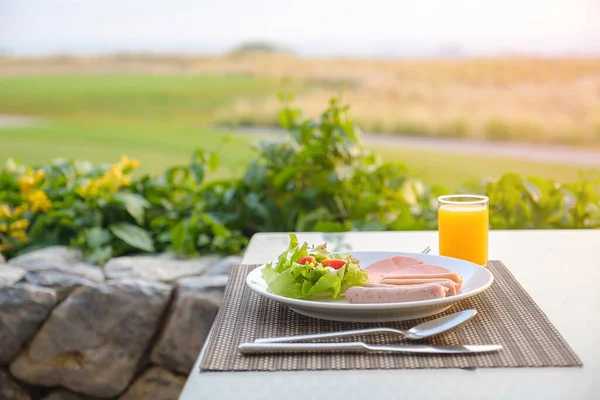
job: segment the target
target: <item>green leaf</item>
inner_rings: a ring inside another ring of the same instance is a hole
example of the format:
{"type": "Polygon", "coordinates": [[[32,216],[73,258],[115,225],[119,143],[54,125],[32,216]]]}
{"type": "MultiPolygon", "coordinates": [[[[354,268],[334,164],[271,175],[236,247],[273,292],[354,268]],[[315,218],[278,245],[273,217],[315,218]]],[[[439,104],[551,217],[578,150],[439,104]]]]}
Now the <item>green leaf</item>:
{"type": "Polygon", "coordinates": [[[148,232],[141,228],[132,224],[125,222],[117,223],[109,225],[110,231],[117,237],[126,243],[135,248],[150,252],[154,252],[155,250],[152,240],[148,232]]]}
{"type": "Polygon", "coordinates": [[[314,226],[318,222],[328,221],[332,219],[331,212],[324,207],[320,207],[316,209],[302,214],[298,218],[296,225],[295,230],[299,232],[305,232],[312,231],[314,226]]]}
{"type": "Polygon", "coordinates": [[[261,202],[259,195],[255,193],[249,193],[245,199],[245,203],[252,212],[261,218],[269,218],[269,212],[267,208],[261,202]]]}
{"type": "Polygon", "coordinates": [[[542,194],[541,190],[534,184],[526,181],[524,185],[531,199],[534,203],[538,204],[541,202],[542,194]]]}
{"type": "Polygon", "coordinates": [[[197,239],[196,244],[200,247],[205,246],[211,243],[211,237],[205,234],[200,234],[197,239]]]}
{"type": "Polygon", "coordinates": [[[217,154],[215,153],[210,153],[208,159],[208,163],[209,169],[213,171],[218,168],[219,164],[220,164],[220,160],[217,154]]]}
{"type": "Polygon", "coordinates": [[[340,277],[335,274],[328,273],[324,273],[314,284],[308,280],[304,282],[301,288],[303,297],[310,297],[318,295],[322,295],[331,293],[331,297],[335,298],[339,295],[341,288],[341,281],[340,277]]]}
{"type": "Polygon", "coordinates": [[[279,122],[281,126],[286,129],[292,129],[298,124],[298,120],[301,118],[301,114],[300,110],[286,108],[279,113],[279,122]]]}
{"type": "Polygon", "coordinates": [[[214,170],[218,167],[219,163],[219,159],[218,155],[214,153],[201,150],[197,150],[194,154],[191,161],[190,168],[197,183],[201,183],[204,179],[205,175],[205,169],[207,165],[209,170],[214,170]]]}
{"type": "Polygon", "coordinates": [[[110,242],[112,236],[108,230],[97,227],[93,227],[87,231],[86,238],[86,242],[88,247],[92,249],[99,247],[110,242]]]}
{"type": "Polygon", "coordinates": [[[339,222],[333,221],[319,221],[314,227],[314,231],[319,232],[342,232],[349,231],[351,227],[349,222],[343,224],[339,222]]]}
{"type": "Polygon", "coordinates": [[[112,257],[113,248],[109,245],[110,246],[105,246],[97,248],[89,255],[85,258],[87,262],[93,264],[102,264],[106,261],[112,257]]]}
{"type": "Polygon", "coordinates": [[[165,173],[165,177],[169,185],[176,187],[184,184],[188,179],[191,171],[187,168],[182,166],[175,166],[177,167],[172,167],[168,169],[165,173]]]}
{"type": "Polygon", "coordinates": [[[194,176],[197,183],[201,183],[203,180],[205,175],[204,166],[204,165],[196,163],[192,163],[190,167],[190,169],[194,176]]]}
{"type": "Polygon", "coordinates": [[[178,251],[184,247],[185,243],[185,238],[187,230],[187,221],[181,221],[175,225],[171,230],[172,242],[174,249],[178,251]]]}
{"type": "Polygon", "coordinates": [[[127,212],[135,219],[141,226],[144,222],[145,209],[149,208],[151,205],[146,199],[139,195],[131,193],[118,193],[114,195],[115,200],[125,205],[127,212]]]}

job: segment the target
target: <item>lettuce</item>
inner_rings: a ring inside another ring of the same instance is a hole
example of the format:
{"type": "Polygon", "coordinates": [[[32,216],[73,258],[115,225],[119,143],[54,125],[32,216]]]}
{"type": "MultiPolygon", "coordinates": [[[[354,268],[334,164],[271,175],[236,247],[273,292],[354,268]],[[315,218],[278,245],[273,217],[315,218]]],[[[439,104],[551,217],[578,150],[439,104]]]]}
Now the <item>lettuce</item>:
{"type": "Polygon", "coordinates": [[[343,295],[348,288],[354,286],[362,286],[368,282],[368,274],[359,268],[359,261],[348,255],[343,256],[328,254],[325,243],[309,250],[307,242],[301,246],[295,234],[290,234],[290,243],[288,247],[278,258],[277,262],[273,262],[266,265],[262,272],[262,276],[271,291],[276,294],[286,297],[308,299],[335,299],[343,295]],[[343,267],[337,270],[330,268],[323,267],[321,263],[325,258],[336,258],[343,259],[347,262],[343,267]],[[312,264],[301,265],[297,263],[306,255],[312,255],[317,261],[316,265],[312,264]]]}

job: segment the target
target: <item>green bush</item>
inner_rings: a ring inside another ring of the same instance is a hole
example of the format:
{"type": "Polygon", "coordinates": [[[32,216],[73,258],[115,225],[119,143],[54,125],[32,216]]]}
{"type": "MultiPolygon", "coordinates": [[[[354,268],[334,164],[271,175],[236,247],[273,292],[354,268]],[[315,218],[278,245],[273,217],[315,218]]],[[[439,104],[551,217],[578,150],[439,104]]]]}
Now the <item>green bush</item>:
{"type": "Polygon", "coordinates": [[[486,138],[490,140],[502,141],[511,139],[513,136],[513,127],[509,123],[505,121],[500,118],[495,118],[488,121],[485,127],[484,133],[486,138]]]}
{"type": "Polygon", "coordinates": [[[232,228],[243,231],[247,236],[262,231],[330,231],[365,230],[434,229],[436,222],[433,200],[445,190],[436,187],[430,188],[408,177],[404,165],[399,163],[382,163],[377,156],[366,150],[362,143],[359,130],[348,117],[346,107],[340,107],[334,99],[318,121],[304,119],[300,111],[287,106],[280,114],[281,125],[289,131],[291,140],[263,143],[259,146],[257,155],[242,178],[236,182],[215,183],[206,188],[212,200],[210,210],[222,220],[228,220],[232,228]]]}
{"type": "MultiPolygon", "coordinates": [[[[305,119],[299,110],[290,107],[288,102],[280,114],[280,124],[289,131],[289,138],[275,142],[263,142],[256,148],[257,154],[241,178],[209,182],[204,181],[206,172],[218,166],[218,156],[200,150],[194,152],[189,165],[172,167],[159,176],[144,176],[134,179],[130,175],[138,163],[125,157],[114,165],[96,165],[86,162],[60,160],[34,168],[27,168],[10,160],[0,174],[0,250],[10,256],[33,248],[56,244],[71,245],[83,249],[89,262],[101,263],[113,256],[138,252],[170,251],[186,257],[207,252],[238,253],[243,249],[249,237],[258,232],[380,230],[418,230],[437,229],[436,198],[448,192],[444,187],[430,186],[408,175],[402,163],[383,163],[363,146],[359,129],[348,116],[347,109],[334,100],[318,120],[305,119]]],[[[494,229],[600,228],[600,197],[593,182],[585,180],[563,185],[539,178],[524,179],[516,174],[506,174],[498,180],[489,180],[471,190],[490,196],[490,224],[494,229]]]]}
{"type": "Polygon", "coordinates": [[[395,123],[392,129],[392,133],[400,135],[413,136],[431,136],[432,134],[431,130],[427,123],[423,121],[415,120],[402,120],[395,123]]]}
{"type": "Polygon", "coordinates": [[[600,195],[595,191],[593,183],[585,180],[563,185],[536,177],[532,177],[526,180],[515,174],[505,174],[497,181],[489,181],[482,190],[490,197],[490,222],[493,229],[554,229],[561,228],[572,229],[600,227],[600,195]]]}
{"type": "Polygon", "coordinates": [[[461,119],[458,118],[442,124],[437,128],[437,135],[441,137],[448,138],[464,138],[469,136],[470,127],[468,121],[461,119]]]}
{"type": "Polygon", "coordinates": [[[114,165],[93,165],[87,162],[76,162],[57,160],[36,169],[26,168],[10,161],[0,175],[0,250],[11,256],[22,250],[58,244],[75,246],[84,250],[88,261],[100,264],[112,256],[138,252],[171,251],[184,255],[193,255],[202,252],[238,253],[248,241],[239,233],[234,232],[203,210],[202,187],[205,169],[216,167],[218,160],[215,155],[199,151],[194,153],[190,165],[170,168],[159,177],[144,176],[133,181],[130,174],[137,166],[137,161],[124,157],[114,165]]]}

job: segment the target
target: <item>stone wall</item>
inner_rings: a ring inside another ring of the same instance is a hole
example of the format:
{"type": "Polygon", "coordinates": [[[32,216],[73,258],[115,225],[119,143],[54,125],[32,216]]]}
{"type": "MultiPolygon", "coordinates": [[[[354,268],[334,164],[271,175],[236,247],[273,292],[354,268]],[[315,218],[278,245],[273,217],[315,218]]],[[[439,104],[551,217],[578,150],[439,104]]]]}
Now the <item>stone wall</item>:
{"type": "Polygon", "coordinates": [[[141,399],[176,400],[199,353],[218,310],[230,267],[241,262],[240,258],[235,256],[224,258],[208,256],[187,260],[176,259],[166,255],[122,257],[111,259],[103,268],[86,264],[80,252],[62,247],[49,247],[6,260],[0,256],[0,399],[80,400],[105,398],[129,400],[141,399]]]}

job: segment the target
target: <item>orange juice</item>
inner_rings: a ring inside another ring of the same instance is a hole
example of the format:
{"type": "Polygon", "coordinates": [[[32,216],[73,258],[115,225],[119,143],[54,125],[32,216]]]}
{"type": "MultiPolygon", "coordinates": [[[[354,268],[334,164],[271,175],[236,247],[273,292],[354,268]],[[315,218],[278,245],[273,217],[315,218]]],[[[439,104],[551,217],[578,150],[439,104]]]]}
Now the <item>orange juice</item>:
{"type": "Polygon", "coordinates": [[[451,202],[451,204],[445,204],[441,199],[438,211],[439,251],[440,255],[452,257],[470,261],[483,266],[487,265],[488,259],[488,244],[489,214],[487,200],[483,203],[471,202],[465,202],[463,205],[458,202],[451,202]]]}

